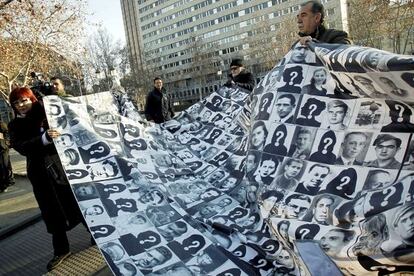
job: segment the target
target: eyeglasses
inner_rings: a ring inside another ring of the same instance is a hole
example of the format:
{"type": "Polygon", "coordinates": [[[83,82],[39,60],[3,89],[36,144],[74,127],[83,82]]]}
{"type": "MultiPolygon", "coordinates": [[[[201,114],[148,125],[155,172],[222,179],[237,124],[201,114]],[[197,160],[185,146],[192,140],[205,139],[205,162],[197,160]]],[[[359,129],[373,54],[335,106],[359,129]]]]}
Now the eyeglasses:
{"type": "Polygon", "coordinates": [[[384,149],[391,150],[398,148],[394,145],[377,145],[376,148],[380,150],[384,149]]]}
{"type": "Polygon", "coordinates": [[[24,98],[13,102],[12,104],[17,107],[20,106],[26,105],[32,102],[31,101],[29,98],[24,98]]]}
{"type": "Polygon", "coordinates": [[[241,67],[231,67],[230,70],[233,71],[237,70],[237,69],[241,67]]]}

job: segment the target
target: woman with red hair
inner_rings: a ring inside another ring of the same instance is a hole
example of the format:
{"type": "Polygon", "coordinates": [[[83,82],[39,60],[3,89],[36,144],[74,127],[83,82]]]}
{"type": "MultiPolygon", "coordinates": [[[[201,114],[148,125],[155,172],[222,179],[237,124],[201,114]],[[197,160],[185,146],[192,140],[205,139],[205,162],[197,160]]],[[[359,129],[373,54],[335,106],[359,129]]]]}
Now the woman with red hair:
{"type": "MultiPolygon", "coordinates": [[[[64,172],[60,164],[50,164],[48,157],[58,154],[57,153],[53,143],[53,139],[61,135],[59,132],[48,127],[45,111],[42,102],[38,101],[32,91],[29,88],[21,87],[13,90],[9,96],[9,100],[15,113],[15,118],[9,123],[10,141],[13,148],[27,159],[27,175],[33,187],[34,194],[39,206],[44,223],[45,222],[48,232],[52,234],[52,242],[54,250],[54,258],[48,263],[47,267],[48,271],[52,270],[70,255],[69,244],[67,237],[66,232],[83,220],[81,213],[67,181],[60,181],[51,176],[64,172]]],[[[66,180],[64,176],[62,180],[66,180]]]]}

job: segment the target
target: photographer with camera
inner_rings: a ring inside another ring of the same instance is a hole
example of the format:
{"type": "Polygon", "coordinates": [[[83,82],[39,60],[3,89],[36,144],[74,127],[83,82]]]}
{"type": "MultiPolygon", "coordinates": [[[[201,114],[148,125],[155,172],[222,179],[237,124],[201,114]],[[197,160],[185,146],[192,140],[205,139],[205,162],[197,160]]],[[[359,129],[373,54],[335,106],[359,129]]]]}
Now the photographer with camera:
{"type": "Polygon", "coordinates": [[[33,81],[33,85],[32,85],[31,89],[36,97],[39,101],[43,97],[48,95],[52,95],[53,93],[51,84],[43,79],[43,75],[40,73],[35,72],[31,72],[30,75],[32,77],[33,81]]]}

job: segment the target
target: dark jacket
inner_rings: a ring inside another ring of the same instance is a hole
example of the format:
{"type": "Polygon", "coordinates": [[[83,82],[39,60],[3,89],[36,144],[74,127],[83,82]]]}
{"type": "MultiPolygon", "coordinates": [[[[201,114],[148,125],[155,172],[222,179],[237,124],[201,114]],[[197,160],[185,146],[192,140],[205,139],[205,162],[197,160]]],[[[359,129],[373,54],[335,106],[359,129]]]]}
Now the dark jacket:
{"type": "Polygon", "coordinates": [[[169,120],[174,116],[174,112],[172,108],[172,103],[170,97],[166,92],[165,88],[161,88],[162,92],[155,88],[150,92],[148,93],[146,101],[145,110],[145,116],[148,121],[152,120],[156,123],[162,123],[169,120]]]}
{"type": "Polygon", "coordinates": [[[311,37],[317,40],[318,42],[336,44],[352,44],[351,40],[348,38],[348,34],[345,32],[340,30],[332,29],[327,29],[323,26],[320,26],[315,33],[311,34],[311,37]]]}
{"type": "Polygon", "coordinates": [[[8,150],[8,132],[7,125],[1,121],[0,122],[0,152],[8,150]]]}
{"type": "MultiPolygon", "coordinates": [[[[54,233],[68,230],[75,226],[81,221],[82,217],[80,210],[71,190],[70,186],[66,181],[66,185],[57,184],[53,177],[50,177],[46,164],[48,157],[52,156],[56,156],[57,152],[53,144],[43,145],[41,135],[42,137],[41,127],[47,128],[45,112],[43,106],[40,102],[34,103],[30,112],[23,118],[16,117],[9,124],[9,129],[11,146],[22,155],[26,156],[27,162],[27,175],[33,187],[33,192],[40,208],[42,217],[49,233],[54,233]]],[[[55,166],[61,166],[59,163],[55,166]]]]}
{"type": "Polygon", "coordinates": [[[241,71],[239,75],[238,75],[233,78],[230,73],[230,78],[234,81],[236,85],[247,90],[251,91],[254,89],[255,85],[255,79],[252,73],[248,71],[246,69],[242,71],[241,71]]]}

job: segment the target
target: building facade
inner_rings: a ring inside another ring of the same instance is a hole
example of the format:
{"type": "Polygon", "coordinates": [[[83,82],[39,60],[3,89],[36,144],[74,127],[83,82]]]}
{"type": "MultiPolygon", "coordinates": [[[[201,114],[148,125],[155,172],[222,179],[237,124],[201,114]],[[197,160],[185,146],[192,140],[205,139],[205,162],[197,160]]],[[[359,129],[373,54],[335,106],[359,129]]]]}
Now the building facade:
{"type": "MultiPolygon", "coordinates": [[[[233,57],[243,57],[247,68],[254,73],[258,79],[276,64],[278,56],[283,56],[289,48],[278,46],[287,43],[283,38],[288,36],[296,38],[296,14],[304,0],[121,0],[127,44],[131,58],[131,64],[151,71],[156,75],[160,75],[176,102],[194,102],[214,91],[219,85],[227,80],[229,63],[233,57]],[[263,53],[268,51],[277,53],[276,49],[280,51],[273,57],[268,54],[263,58],[263,53]],[[265,63],[272,65],[265,65],[264,58],[271,59],[265,63]]],[[[322,0],[327,12],[328,27],[347,30],[347,10],[346,0],[322,0]]]]}

